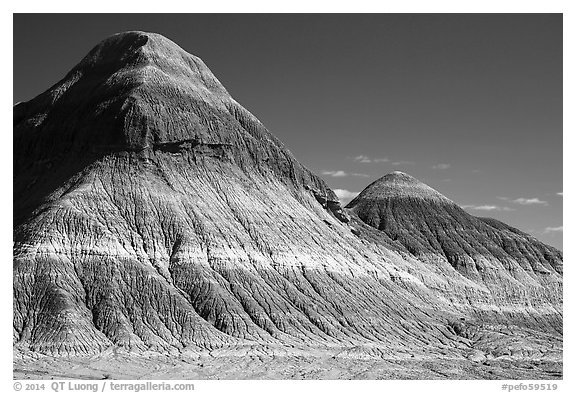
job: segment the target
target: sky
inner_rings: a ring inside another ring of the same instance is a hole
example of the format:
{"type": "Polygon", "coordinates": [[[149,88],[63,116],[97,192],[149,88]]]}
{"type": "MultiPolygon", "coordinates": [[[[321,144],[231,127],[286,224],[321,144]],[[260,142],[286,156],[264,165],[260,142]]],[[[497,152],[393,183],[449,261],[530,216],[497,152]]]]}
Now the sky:
{"type": "Polygon", "coordinates": [[[562,14],[288,14],[280,15],[252,14],[86,14],[15,14],[14,19],[14,103],[29,100],[55,84],[100,41],[114,33],[135,29],[163,34],[191,53],[200,56],[233,97],[264,123],[305,166],[323,177],[345,203],[370,183],[393,170],[401,170],[420,179],[477,216],[495,217],[562,250],[562,114],[562,14]]]}

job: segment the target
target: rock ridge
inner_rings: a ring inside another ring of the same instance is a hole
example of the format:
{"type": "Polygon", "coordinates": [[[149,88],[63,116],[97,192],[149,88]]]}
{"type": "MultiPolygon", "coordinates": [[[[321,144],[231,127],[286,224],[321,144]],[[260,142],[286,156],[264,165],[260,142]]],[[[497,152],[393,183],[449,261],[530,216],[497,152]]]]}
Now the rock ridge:
{"type": "Polygon", "coordinates": [[[444,196],[406,174],[392,173],[373,183],[343,210],[334,192],[319,177],[304,167],[260,121],[232,98],[203,62],[167,39],[152,33],[128,32],[104,40],[60,81],[38,97],[14,107],[14,161],[13,336],[15,349],[54,355],[88,355],[122,347],[130,351],[203,351],[244,346],[302,346],[318,348],[368,348],[381,357],[409,358],[413,356],[468,359],[472,350],[494,357],[561,359],[562,327],[562,253],[501,223],[468,215],[444,196]]]}

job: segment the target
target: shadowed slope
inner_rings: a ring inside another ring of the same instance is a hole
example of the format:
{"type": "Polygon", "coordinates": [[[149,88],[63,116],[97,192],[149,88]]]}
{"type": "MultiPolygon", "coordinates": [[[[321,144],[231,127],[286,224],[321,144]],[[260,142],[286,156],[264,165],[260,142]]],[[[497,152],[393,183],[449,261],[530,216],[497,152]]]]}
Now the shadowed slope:
{"type": "MultiPolygon", "coordinates": [[[[235,102],[202,62],[162,36],[131,31],[104,40],[61,81],[37,98],[14,107],[14,337],[17,347],[55,354],[87,354],[111,347],[182,351],[188,347],[203,349],[244,345],[311,346],[338,348],[366,347],[371,356],[408,358],[412,355],[469,357],[478,334],[499,339],[493,347],[479,346],[499,357],[509,348],[530,345],[526,353],[557,359],[559,335],[545,332],[561,318],[560,283],[557,260],[535,262],[508,256],[485,265],[491,273],[476,275],[465,255],[449,261],[453,264],[422,263],[423,256],[436,257],[446,240],[424,246],[423,219],[408,216],[433,200],[442,215],[451,204],[447,199],[416,183],[397,190],[417,189],[420,196],[394,194],[394,204],[408,220],[379,216],[380,208],[353,209],[354,229],[334,194],[322,180],[298,163],[293,156],[255,117],[235,102]],[[487,323],[501,322],[515,331],[539,325],[542,330],[526,333],[528,338],[512,343],[499,332],[485,335],[487,323]],[[500,276],[507,289],[500,295],[492,290],[500,276]],[[381,229],[394,225],[396,230],[383,233],[361,222],[375,223],[381,229]]],[[[498,234],[494,226],[464,215],[458,220],[474,220],[498,234]]],[[[458,246],[467,240],[450,232],[458,246]]],[[[366,200],[379,204],[378,192],[366,200]]],[[[414,182],[410,179],[397,179],[398,184],[414,182]]]]}
{"type": "Polygon", "coordinates": [[[415,257],[425,262],[437,265],[445,271],[454,270],[463,278],[476,283],[490,292],[493,303],[511,313],[523,323],[533,326],[540,324],[549,325],[559,332],[562,328],[561,308],[562,290],[562,253],[555,249],[518,230],[493,219],[479,218],[470,215],[453,202],[425,184],[402,172],[394,172],[381,178],[370,185],[345,207],[365,223],[381,231],[415,257]],[[549,318],[536,323],[527,318],[522,307],[515,311],[512,305],[531,305],[548,310],[549,318]]]}
{"type": "MultiPolygon", "coordinates": [[[[388,306],[389,286],[376,283],[371,291],[379,300],[376,304],[343,277],[363,273],[361,246],[342,221],[347,221],[332,190],[306,169],[249,113],[236,103],[200,60],[188,54],[167,39],[154,34],[134,32],[113,36],[99,45],[61,81],[44,94],[15,108],[15,296],[14,339],[35,349],[54,353],[89,352],[113,344],[135,348],[160,348],[193,345],[209,347],[240,339],[334,342],[352,335],[358,340],[384,339],[387,317],[371,321],[369,314],[359,315],[356,307],[364,302],[383,315],[406,313],[406,306],[388,306]],[[337,301],[348,297],[357,291],[357,299],[348,305],[337,301]]],[[[408,292],[405,297],[419,301],[408,292]]]]}
{"type": "Polygon", "coordinates": [[[287,149],[252,115],[232,99],[224,88],[200,59],[187,53],[171,41],[157,34],[136,32],[113,35],[94,48],[63,80],[33,100],[14,106],[15,195],[19,198],[14,214],[17,222],[39,204],[38,200],[90,163],[110,153],[139,152],[143,156],[158,151],[176,154],[185,150],[199,152],[203,155],[228,157],[242,168],[257,171],[264,176],[273,175],[289,183],[308,187],[339,211],[338,198],[320,179],[301,166],[287,149]],[[29,180],[26,176],[34,176],[34,189],[29,189],[29,180]],[[63,171],[63,176],[55,179],[63,171]]]}

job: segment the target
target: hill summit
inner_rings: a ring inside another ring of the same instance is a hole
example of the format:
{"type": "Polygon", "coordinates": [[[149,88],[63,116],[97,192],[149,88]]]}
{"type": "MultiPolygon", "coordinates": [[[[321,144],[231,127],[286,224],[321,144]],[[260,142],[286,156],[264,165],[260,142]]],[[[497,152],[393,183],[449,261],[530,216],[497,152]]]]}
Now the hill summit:
{"type": "MultiPolygon", "coordinates": [[[[506,226],[470,216],[435,190],[398,171],[375,181],[343,210],[334,192],[316,175],[302,165],[258,119],[235,101],[202,61],[156,33],[130,32],[114,35],[99,44],[59,82],[33,100],[14,106],[14,309],[13,332],[15,350],[57,355],[87,356],[121,348],[131,352],[218,353],[246,348],[272,356],[297,356],[325,351],[328,360],[369,358],[377,362],[398,362],[391,377],[438,377],[429,367],[430,358],[439,371],[459,360],[450,377],[487,375],[477,359],[539,358],[556,364],[561,361],[562,323],[562,253],[506,226]],[[414,374],[413,357],[422,371],[414,374]]],[[[499,377],[510,377],[509,367],[501,367],[499,377]]],[[[529,376],[518,366],[514,375],[529,376]]]]}
{"type": "Polygon", "coordinates": [[[394,171],[378,179],[365,188],[349,205],[350,208],[361,201],[372,200],[376,200],[390,198],[414,198],[441,201],[448,203],[454,203],[437,191],[413,177],[401,171],[394,171]]]}
{"type": "MultiPolygon", "coordinates": [[[[430,187],[411,176],[401,172],[392,172],[373,182],[345,207],[364,223],[379,230],[414,256],[429,263],[433,261],[444,267],[450,265],[463,276],[485,285],[496,299],[512,295],[517,289],[516,282],[521,283],[547,281],[563,271],[562,253],[557,250],[540,242],[531,236],[494,219],[476,217],[469,214],[455,203],[430,187]]],[[[562,288],[557,278],[552,278],[550,290],[560,296],[562,288]]],[[[561,320],[554,320],[554,329],[560,329],[561,320]]]]}

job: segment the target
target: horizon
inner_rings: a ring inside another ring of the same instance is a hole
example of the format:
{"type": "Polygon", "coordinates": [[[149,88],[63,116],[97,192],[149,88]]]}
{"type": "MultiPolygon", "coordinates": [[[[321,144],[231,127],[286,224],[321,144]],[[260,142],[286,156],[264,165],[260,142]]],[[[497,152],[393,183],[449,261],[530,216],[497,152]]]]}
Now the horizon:
{"type": "Polygon", "coordinates": [[[437,15],[286,16],[282,15],[164,15],[160,16],[108,15],[14,15],[14,102],[30,100],[57,82],[95,46],[115,29],[148,31],[161,34],[204,61],[229,92],[291,150],[299,161],[323,178],[339,196],[343,206],[373,181],[397,169],[409,174],[448,197],[475,216],[496,218],[562,250],[562,15],[437,15]],[[68,31],[75,29],[81,33],[70,37],[68,31]],[[134,24],[151,28],[128,28],[134,24]],[[218,26],[234,31],[232,36],[218,26]],[[250,59],[249,65],[236,59],[250,59]],[[40,55],[42,63],[33,60],[40,55]]]}

